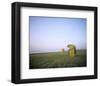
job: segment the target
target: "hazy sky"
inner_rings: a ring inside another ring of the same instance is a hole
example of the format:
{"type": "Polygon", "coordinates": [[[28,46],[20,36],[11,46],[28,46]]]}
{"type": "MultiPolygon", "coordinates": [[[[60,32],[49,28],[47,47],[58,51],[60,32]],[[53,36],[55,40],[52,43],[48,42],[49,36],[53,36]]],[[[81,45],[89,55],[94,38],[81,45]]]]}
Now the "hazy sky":
{"type": "Polygon", "coordinates": [[[76,48],[79,49],[85,49],[86,47],[86,19],[84,18],[72,18],[56,17],[42,17],[30,16],[29,19],[30,41],[29,40],[30,44],[29,42],[30,48],[30,53],[39,53],[46,52],[61,51],[62,47],[63,48],[67,50],[68,49],[67,46],[68,44],[72,44],[76,45],[76,48]]]}

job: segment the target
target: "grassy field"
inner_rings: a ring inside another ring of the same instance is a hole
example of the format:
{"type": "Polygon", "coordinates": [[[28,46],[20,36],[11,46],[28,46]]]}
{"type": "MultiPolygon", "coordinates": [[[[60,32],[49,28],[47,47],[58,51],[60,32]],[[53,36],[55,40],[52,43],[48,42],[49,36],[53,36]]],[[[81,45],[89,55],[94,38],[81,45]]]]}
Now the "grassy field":
{"type": "Polygon", "coordinates": [[[29,68],[32,69],[48,68],[57,68],[72,67],[85,67],[86,65],[86,50],[77,50],[76,56],[72,59],[68,56],[67,52],[54,52],[44,53],[30,54],[29,64],[29,68]]]}

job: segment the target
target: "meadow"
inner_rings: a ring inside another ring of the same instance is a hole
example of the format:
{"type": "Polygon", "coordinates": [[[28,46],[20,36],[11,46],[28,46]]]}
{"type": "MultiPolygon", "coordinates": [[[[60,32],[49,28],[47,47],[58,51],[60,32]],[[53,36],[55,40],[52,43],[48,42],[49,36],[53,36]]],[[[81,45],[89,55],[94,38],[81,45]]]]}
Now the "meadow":
{"type": "Polygon", "coordinates": [[[75,57],[74,58],[70,58],[68,55],[67,51],[63,52],[53,52],[39,53],[34,53],[29,55],[29,69],[35,69],[50,68],[57,68],[72,67],[86,67],[86,61],[87,63],[86,58],[86,50],[81,50],[83,49],[75,51],[77,52],[75,57]]]}

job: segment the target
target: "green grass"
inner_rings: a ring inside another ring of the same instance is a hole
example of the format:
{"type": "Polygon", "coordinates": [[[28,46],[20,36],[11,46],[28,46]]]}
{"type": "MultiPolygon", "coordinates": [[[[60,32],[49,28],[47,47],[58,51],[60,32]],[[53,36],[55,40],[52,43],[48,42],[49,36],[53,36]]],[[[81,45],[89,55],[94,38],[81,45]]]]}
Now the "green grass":
{"type": "Polygon", "coordinates": [[[73,58],[75,59],[71,59],[68,55],[67,52],[54,52],[44,53],[30,54],[29,64],[29,68],[32,69],[48,68],[57,68],[72,67],[85,67],[86,65],[86,50],[77,50],[77,53],[75,57],[73,58]]]}

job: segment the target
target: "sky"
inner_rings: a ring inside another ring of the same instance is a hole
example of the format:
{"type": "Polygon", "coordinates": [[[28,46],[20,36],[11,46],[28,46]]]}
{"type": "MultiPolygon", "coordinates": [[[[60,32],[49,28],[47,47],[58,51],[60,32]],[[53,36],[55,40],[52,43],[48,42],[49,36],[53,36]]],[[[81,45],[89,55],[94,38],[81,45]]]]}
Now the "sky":
{"type": "Polygon", "coordinates": [[[75,45],[77,49],[86,49],[86,19],[84,18],[73,18],[57,17],[48,17],[34,16],[30,16],[29,19],[29,40],[30,38],[29,45],[30,51],[28,52],[33,53],[37,53],[52,52],[61,51],[62,47],[63,48],[66,50],[68,50],[68,49],[67,45],[69,44],[73,44],[75,45]]]}

